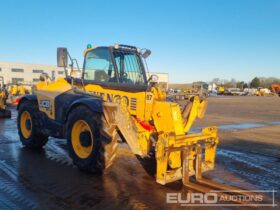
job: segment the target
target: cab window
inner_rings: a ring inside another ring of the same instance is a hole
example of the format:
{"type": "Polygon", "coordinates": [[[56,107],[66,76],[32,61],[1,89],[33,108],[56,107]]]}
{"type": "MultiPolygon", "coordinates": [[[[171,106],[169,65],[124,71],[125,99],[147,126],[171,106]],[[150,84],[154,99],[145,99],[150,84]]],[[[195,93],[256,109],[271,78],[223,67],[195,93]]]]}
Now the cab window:
{"type": "Polygon", "coordinates": [[[112,62],[109,49],[105,47],[100,47],[88,52],[85,59],[84,70],[84,79],[86,80],[90,80],[98,82],[117,82],[115,74],[115,71],[112,62]]]}
{"type": "Polygon", "coordinates": [[[136,84],[140,85],[144,85],[145,81],[142,69],[140,57],[134,52],[115,51],[113,52],[117,67],[118,68],[120,84],[121,83],[136,84]]]}

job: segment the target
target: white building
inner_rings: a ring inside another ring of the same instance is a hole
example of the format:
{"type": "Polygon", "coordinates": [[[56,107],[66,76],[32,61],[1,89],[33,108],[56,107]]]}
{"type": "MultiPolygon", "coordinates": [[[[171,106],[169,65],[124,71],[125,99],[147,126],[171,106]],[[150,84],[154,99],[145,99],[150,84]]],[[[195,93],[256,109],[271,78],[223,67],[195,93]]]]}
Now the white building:
{"type": "Polygon", "coordinates": [[[42,73],[46,73],[52,78],[56,78],[65,75],[64,70],[63,68],[59,68],[53,65],[33,64],[18,63],[10,62],[0,62],[0,76],[4,76],[4,83],[8,84],[9,83],[24,83],[28,84],[32,83],[37,82],[39,81],[39,77],[42,73]]]}
{"type": "MultiPolygon", "coordinates": [[[[14,62],[0,62],[0,76],[4,76],[4,82],[5,84],[14,83],[14,84],[19,83],[31,84],[39,81],[39,78],[42,73],[46,73],[52,78],[63,77],[65,76],[64,69],[53,65],[35,64],[16,63],[14,62]]],[[[163,89],[167,90],[168,88],[169,77],[168,73],[151,72],[147,73],[147,78],[148,78],[152,75],[157,75],[159,84],[163,89]]]]}

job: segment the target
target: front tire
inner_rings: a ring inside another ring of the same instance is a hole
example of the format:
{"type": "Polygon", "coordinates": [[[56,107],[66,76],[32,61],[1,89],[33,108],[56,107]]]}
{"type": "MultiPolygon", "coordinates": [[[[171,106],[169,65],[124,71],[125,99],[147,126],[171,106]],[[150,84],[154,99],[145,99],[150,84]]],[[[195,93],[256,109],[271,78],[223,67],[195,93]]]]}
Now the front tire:
{"type": "Polygon", "coordinates": [[[72,159],[74,164],[81,170],[93,173],[100,172],[109,167],[112,163],[116,155],[117,147],[118,147],[117,142],[118,136],[114,126],[109,126],[108,124],[104,123],[104,119],[102,113],[97,113],[92,111],[84,106],[79,106],[72,110],[68,117],[66,128],[66,132],[67,142],[69,150],[69,154],[72,159]]]}
{"type": "Polygon", "coordinates": [[[44,135],[41,131],[39,119],[39,112],[38,106],[35,102],[29,101],[24,101],[19,107],[17,122],[19,137],[20,135],[20,140],[23,145],[29,148],[41,148],[46,144],[48,140],[48,136],[44,135]]]}

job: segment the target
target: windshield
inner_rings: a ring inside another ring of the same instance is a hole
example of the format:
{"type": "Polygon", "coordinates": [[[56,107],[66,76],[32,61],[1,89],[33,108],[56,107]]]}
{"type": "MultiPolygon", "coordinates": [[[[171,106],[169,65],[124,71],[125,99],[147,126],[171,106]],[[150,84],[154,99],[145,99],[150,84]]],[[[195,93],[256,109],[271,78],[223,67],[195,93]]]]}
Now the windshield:
{"type": "Polygon", "coordinates": [[[119,79],[120,83],[136,84],[141,85],[145,85],[145,78],[143,73],[145,72],[143,69],[142,63],[140,56],[134,52],[129,51],[125,51],[115,50],[113,53],[116,63],[119,74],[119,79]]]}
{"type": "Polygon", "coordinates": [[[146,83],[145,74],[144,76],[145,71],[143,68],[141,57],[136,52],[123,50],[114,50],[112,57],[109,47],[99,47],[90,51],[86,54],[84,66],[84,71],[83,76],[85,80],[89,80],[99,82],[109,82],[118,83],[116,82],[122,83],[140,85],[145,85],[146,83]],[[114,64],[113,59],[115,59],[116,67],[114,64]]]}
{"type": "Polygon", "coordinates": [[[91,80],[99,82],[116,82],[116,79],[115,72],[111,58],[109,49],[105,47],[100,47],[88,52],[85,59],[84,70],[84,79],[87,80],[91,80]]]}

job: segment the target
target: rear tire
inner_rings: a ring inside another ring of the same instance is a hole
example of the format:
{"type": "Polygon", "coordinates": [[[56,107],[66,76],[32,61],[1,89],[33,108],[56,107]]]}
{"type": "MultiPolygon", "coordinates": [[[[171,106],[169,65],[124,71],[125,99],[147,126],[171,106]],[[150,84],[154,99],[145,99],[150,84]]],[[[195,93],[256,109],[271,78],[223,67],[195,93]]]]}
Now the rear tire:
{"type": "Polygon", "coordinates": [[[116,156],[118,145],[117,143],[118,135],[115,129],[115,126],[109,125],[104,119],[102,113],[97,113],[92,111],[84,106],[80,106],[72,110],[68,117],[66,125],[66,132],[67,142],[69,150],[69,154],[72,159],[74,164],[80,169],[91,173],[100,172],[107,168],[111,165],[113,161],[116,156]]]}
{"type": "Polygon", "coordinates": [[[17,122],[19,137],[20,135],[20,140],[22,144],[23,145],[29,148],[41,148],[46,144],[48,140],[48,136],[44,135],[41,131],[41,129],[39,119],[39,112],[38,106],[35,102],[29,101],[24,101],[19,107],[17,122]]]}

